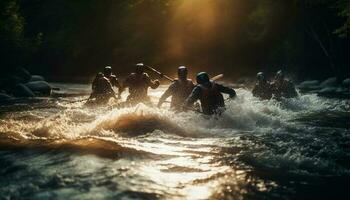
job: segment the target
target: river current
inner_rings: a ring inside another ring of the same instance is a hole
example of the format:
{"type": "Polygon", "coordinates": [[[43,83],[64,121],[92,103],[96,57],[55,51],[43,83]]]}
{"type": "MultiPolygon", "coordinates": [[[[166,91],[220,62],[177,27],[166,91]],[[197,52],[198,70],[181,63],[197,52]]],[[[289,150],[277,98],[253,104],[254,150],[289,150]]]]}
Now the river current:
{"type": "MultiPolygon", "coordinates": [[[[0,106],[0,199],[345,199],[348,194],[350,175],[350,100],[321,98],[314,94],[303,94],[299,98],[280,101],[260,101],[252,96],[247,88],[235,88],[238,96],[234,101],[226,101],[227,109],[220,117],[207,117],[192,111],[177,113],[168,109],[170,104],[165,103],[161,109],[141,104],[134,107],[118,108],[114,102],[104,107],[85,107],[83,100],[88,97],[90,85],[68,84],[53,84],[62,89],[56,97],[25,100],[0,106]]],[[[167,86],[163,86],[156,90],[148,90],[154,104],[167,86]]]]}

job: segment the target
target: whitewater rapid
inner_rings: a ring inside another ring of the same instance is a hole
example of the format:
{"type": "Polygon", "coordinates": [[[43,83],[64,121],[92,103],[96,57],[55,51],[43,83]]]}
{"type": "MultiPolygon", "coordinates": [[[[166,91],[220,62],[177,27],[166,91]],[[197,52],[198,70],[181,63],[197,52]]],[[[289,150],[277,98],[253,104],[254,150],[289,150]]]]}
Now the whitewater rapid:
{"type": "MultiPolygon", "coordinates": [[[[88,97],[89,85],[63,84],[55,84],[62,89],[60,97],[39,100],[30,103],[20,102],[14,105],[5,105],[1,107],[0,130],[0,160],[2,164],[0,183],[0,199],[16,199],[28,194],[30,199],[52,198],[57,199],[225,199],[297,198],[303,195],[322,198],[328,197],[323,192],[339,193],[346,192],[342,183],[349,179],[350,109],[350,100],[320,98],[315,94],[303,94],[298,98],[279,101],[260,101],[252,96],[248,88],[236,88],[237,98],[226,102],[228,108],[220,117],[207,117],[192,111],[178,113],[170,110],[168,104],[160,108],[140,104],[134,107],[120,108],[113,101],[106,107],[85,107],[83,100],[88,97]],[[335,183],[330,188],[328,182],[335,183]]],[[[149,90],[154,105],[167,86],[163,86],[156,90],[149,90]]]]}

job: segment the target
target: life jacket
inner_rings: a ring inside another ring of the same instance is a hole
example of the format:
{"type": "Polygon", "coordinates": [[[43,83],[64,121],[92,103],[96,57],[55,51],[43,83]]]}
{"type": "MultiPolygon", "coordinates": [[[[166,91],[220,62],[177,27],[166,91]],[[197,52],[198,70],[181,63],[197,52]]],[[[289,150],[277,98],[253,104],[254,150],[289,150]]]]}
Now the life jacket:
{"type": "Polygon", "coordinates": [[[207,87],[201,84],[197,85],[201,88],[201,95],[200,100],[203,113],[208,114],[214,114],[218,108],[223,107],[225,107],[224,99],[223,96],[219,90],[218,86],[216,83],[212,82],[211,83],[209,87],[207,87]]]}
{"type": "Polygon", "coordinates": [[[171,107],[177,107],[182,105],[186,99],[191,93],[194,87],[192,80],[188,79],[189,80],[183,81],[175,80],[173,84],[174,84],[174,90],[172,96],[171,103],[171,107]]]}

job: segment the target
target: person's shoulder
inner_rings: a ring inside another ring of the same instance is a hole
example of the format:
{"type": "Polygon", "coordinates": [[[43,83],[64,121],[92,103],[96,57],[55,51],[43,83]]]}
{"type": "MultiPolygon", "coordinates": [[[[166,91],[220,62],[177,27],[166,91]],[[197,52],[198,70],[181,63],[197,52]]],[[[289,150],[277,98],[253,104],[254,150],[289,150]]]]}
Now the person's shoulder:
{"type": "Polygon", "coordinates": [[[108,82],[110,82],[108,78],[104,76],[100,78],[102,79],[101,80],[108,82]]]}
{"type": "Polygon", "coordinates": [[[149,75],[148,74],[144,72],[142,75],[144,78],[149,78],[149,75]]]}

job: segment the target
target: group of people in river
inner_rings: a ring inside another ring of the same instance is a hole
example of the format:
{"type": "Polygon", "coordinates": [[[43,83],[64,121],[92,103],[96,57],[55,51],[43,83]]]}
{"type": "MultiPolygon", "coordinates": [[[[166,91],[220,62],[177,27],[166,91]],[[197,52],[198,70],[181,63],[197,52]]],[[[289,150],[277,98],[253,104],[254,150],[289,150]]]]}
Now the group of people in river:
{"type": "MultiPolygon", "coordinates": [[[[181,65],[178,69],[178,78],[174,80],[167,78],[173,81],[160,98],[157,105],[160,108],[167,98],[171,96],[170,108],[178,111],[189,110],[193,110],[193,106],[195,102],[200,101],[201,113],[208,115],[219,114],[225,109],[225,100],[222,93],[229,94],[229,99],[233,99],[237,96],[235,90],[229,87],[220,84],[210,79],[208,73],[204,72],[197,73],[195,85],[191,79],[188,79],[188,68],[181,65]]],[[[113,74],[110,66],[105,67],[104,71],[97,74],[92,84],[92,92],[87,103],[106,104],[111,98],[120,99],[123,92],[127,87],[129,90],[129,94],[125,103],[131,105],[135,105],[139,103],[150,103],[150,98],[148,95],[148,88],[157,89],[160,84],[159,80],[152,80],[145,71],[147,67],[142,64],[136,64],[134,72],[129,75],[123,82],[119,82],[115,75],[113,74]],[[118,88],[118,94],[115,94],[114,87],[118,88]]],[[[286,79],[282,71],[278,71],[272,84],[265,77],[264,73],[260,72],[257,75],[257,82],[252,92],[253,95],[261,99],[269,99],[273,98],[280,99],[283,97],[288,98],[296,97],[298,95],[292,82],[286,79]]],[[[159,72],[162,77],[166,76],[159,72]]]]}
{"type": "Polygon", "coordinates": [[[283,98],[293,98],[298,96],[295,86],[290,80],[286,79],[284,74],[281,69],[276,74],[273,81],[269,82],[264,73],[262,72],[257,73],[257,81],[252,91],[253,96],[257,97],[263,100],[267,100],[273,98],[277,100],[279,100],[283,98]]]}

